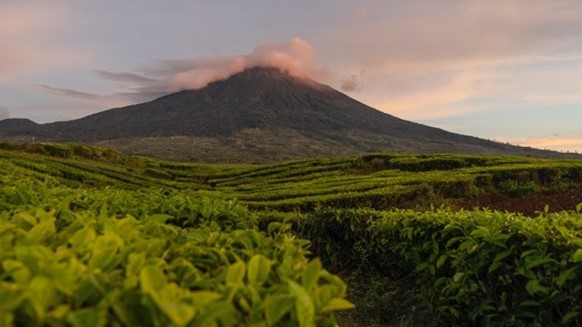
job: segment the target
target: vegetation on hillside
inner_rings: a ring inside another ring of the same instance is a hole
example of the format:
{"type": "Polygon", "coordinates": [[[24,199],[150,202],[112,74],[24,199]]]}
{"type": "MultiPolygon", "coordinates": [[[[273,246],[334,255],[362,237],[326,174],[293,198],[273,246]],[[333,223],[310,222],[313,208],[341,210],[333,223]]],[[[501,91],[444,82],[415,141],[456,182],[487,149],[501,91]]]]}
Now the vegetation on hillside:
{"type": "Polygon", "coordinates": [[[0,144],[0,326],[20,325],[233,326],[332,326],[339,320],[342,325],[413,326],[441,325],[542,326],[576,326],[582,324],[582,207],[582,162],[575,160],[548,160],[519,157],[444,155],[374,154],[354,157],[292,161],[269,165],[196,164],[125,156],[103,147],[51,144],[0,144]],[[479,207],[480,201],[500,197],[521,202],[565,194],[579,195],[555,208],[530,201],[530,209],[517,213],[461,206],[466,202],[479,207]]]}

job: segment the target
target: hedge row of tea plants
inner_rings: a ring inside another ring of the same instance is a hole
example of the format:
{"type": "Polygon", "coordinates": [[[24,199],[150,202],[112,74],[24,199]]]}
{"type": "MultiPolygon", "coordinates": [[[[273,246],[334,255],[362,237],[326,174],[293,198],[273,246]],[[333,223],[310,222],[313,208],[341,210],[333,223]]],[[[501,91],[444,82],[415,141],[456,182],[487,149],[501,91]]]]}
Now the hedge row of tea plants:
{"type": "Polygon", "coordinates": [[[252,229],[256,227],[256,222],[253,214],[236,200],[226,200],[215,196],[204,196],[195,191],[181,191],[172,189],[148,188],[137,190],[128,190],[112,188],[99,189],[95,188],[73,189],[50,181],[46,182],[21,180],[12,182],[5,177],[0,177],[0,210],[13,210],[29,207],[40,208],[46,210],[55,210],[60,215],[67,215],[80,212],[97,213],[108,216],[122,218],[128,215],[135,217],[154,215],[165,215],[169,217],[167,222],[182,227],[210,226],[223,230],[244,229],[252,229]]]}
{"type": "MultiPolygon", "coordinates": [[[[48,144],[18,151],[17,147],[8,151],[0,149],[0,174],[30,176],[41,180],[50,178],[68,186],[84,188],[91,187],[100,188],[110,186],[121,189],[133,189],[153,187],[188,190],[204,190],[237,199],[254,210],[268,210],[308,212],[320,207],[356,208],[369,207],[382,210],[398,207],[424,209],[433,204],[455,204],[454,199],[499,194],[518,196],[530,193],[562,191],[578,187],[582,184],[582,163],[574,160],[545,160],[529,158],[490,156],[375,154],[349,158],[317,159],[294,161],[270,165],[212,165],[166,162],[150,158],[136,157],[123,157],[116,160],[90,160],[93,156],[47,156],[44,148],[53,146],[48,144]]],[[[99,152],[105,150],[86,146],[54,145],[79,152],[83,149],[99,152]]]]}
{"type": "MultiPolygon", "coordinates": [[[[427,310],[424,314],[435,325],[542,326],[576,326],[582,324],[582,203],[575,212],[543,213],[535,218],[493,211],[466,211],[454,212],[444,209],[422,212],[411,210],[380,211],[366,210],[322,210],[296,222],[296,230],[305,237],[312,239],[314,252],[320,255],[326,266],[339,271],[357,271],[364,276],[379,274],[389,280],[405,279],[413,285],[411,295],[426,302],[427,310]]],[[[358,287],[366,287],[366,281],[360,281],[358,287]]]]}
{"type": "Polygon", "coordinates": [[[307,326],[335,326],[335,311],[354,307],[345,299],[346,285],[341,279],[325,270],[318,259],[309,259],[308,241],[300,239],[285,231],[285,226],[272,226],[265,232],[258,231],[248,210],[234,202],[154,189],[135,191],[108,189],[92,189],[78,190],[48,183],[15,181],[2,178],[0,186],[0,326],[307,326]]]}

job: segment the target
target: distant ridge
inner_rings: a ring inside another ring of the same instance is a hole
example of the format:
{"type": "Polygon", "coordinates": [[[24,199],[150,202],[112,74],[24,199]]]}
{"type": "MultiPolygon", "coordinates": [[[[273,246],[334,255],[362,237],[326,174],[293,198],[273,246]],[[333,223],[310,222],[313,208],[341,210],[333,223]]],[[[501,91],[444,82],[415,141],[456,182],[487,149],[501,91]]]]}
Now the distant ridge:
{"type": "Polygon", "coordinates": [[[162,97],[150,102],[107,110],[80,119],[39,125],[26,119],[11,119],[0,121],[0,138],[36,137],[40,140],[95,143],[114,147],[126,152],[159,156],[174,159],[190,159],[202,161],[237,161],[260,162],[303,157],[342,155],[369,152],[389,151],[423,153],[476,153],[522,155],[544,157],[577,157],[567,154],[508,145],[458,134],[400,119],[372,108],[328,86],[310,79],[294,77],[276,68],[255,67],[234,75],[225,80],[214,82],[199,90],[184,91],[162,97]]]}
{"type": "Polygon", "coordinates": [[[29,119],[16,118],[12,119],[6,119],[0,121],[0,133],[6,134],[11,133],[17,133],[14,131],[32,131],[39,126],[38,124],[29,119]]]}

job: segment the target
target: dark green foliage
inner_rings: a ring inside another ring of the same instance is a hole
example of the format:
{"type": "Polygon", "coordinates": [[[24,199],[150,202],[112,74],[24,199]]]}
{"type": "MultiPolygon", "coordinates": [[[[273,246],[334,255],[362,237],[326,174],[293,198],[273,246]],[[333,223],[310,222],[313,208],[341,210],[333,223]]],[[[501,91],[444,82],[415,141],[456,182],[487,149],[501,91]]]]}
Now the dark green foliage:
{"type": "MultiPolygon", "coordinates": [[[[420,171],[443,170],[450,170],[474,166],[474,162],[462,160],[461,158],[446,158],[430,157],[428,158],[412,158],[414,159],[405,158],[398,160],[392,160],[390,166],[397,169],[408,171],[420,171]]],[[[483,164],[480,162],[476,162],[479,163],[483,164]]]]}
{"type": "Polygon", "coordinates": [[[170,174],[163,170],[151,168],[148,168],[144,170],[144,173],[148,176],[154,177],[155,178],[171,180],[174,179],[174,176],[170,174]]]}
{"type": "Polygon", "coordinates": [[[18,151],[45,155],[63,158],[70,158],[74,156],[91,160],[108,161],[118,161],[122,156],[120,152],[112,149],[85,145],[56,143],[14,143],[0,142],[0,149],[3,150],[18,151]]]}
{"type": "MultiPolygon", "coordinates": [[[[411,287],[400,292],[409,292],[408,299],[425,299],[422,315],[430,316],[432,325],[449,325],[465,326],[469,324],[531,326],[568,326],[582,323],[582,212],[566,212],[542,215],[535,218],[524,217],[515,214],[486,211],[472,211],[454,212],[447,210],[421,212],[410,210],[383,212],[364,210],[324,210],[298,222],[298,230],[303,236],[313,240],[315,253],[321,256],[329,266],[341,271],[356,271],[352,283],[364,288],[358,292],[382,298],[381,294],[372,295],[376,291],[365,287],[371,278],[378,288],[398,281],[411,287]]],[[[378,304],[378,312],[384,309],[378,304]]],[[[422,307],[424,302],[416,302],[422,307]]]]}
{"type": "MultiPolygon", "coordinates": [[[[582,267],[575,254],[581,251],[582,214],[578,213],[563,213],[531,218],[493,212],[460,212],[441,211],[422,213],[407,211],[387,213],[382,219],[375,222],[371,228],[376,245],[370,244],[371,254],[367,259],[383,258],[385,252],[390,256],[397,255],[401,260],[413,265],[418,285],[434,305],[433,314],[449,324],[455,321],[457,325],[464,325],[469,321],[495,325],[569,325],[575,321],[580,322],[582,311],[582,267]]],[[[393,262],[388,262],[389,268],[394,268],[393,262]]],[[[379,266],[385,265],[381,260],[379,266]]]]}
{"type": "Polygon", "coordinates": [[[499,183],[498,188],[499,192],[511,196],[519,196],[527,194],[536,192],[538,189],[537,185],[532,181],[523,181],[513,180],[505,180],[499,183]]]}

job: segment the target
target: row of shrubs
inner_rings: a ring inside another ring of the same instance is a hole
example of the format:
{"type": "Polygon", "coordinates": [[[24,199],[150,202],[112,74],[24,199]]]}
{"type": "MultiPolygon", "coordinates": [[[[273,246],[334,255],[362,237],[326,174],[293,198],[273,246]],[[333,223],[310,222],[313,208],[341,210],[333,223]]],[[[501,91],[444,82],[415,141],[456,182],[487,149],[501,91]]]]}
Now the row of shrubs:
{"type": "Polygon", "coordinates": [[[63,158],[70,158],[75,156],[87,159],[106,161],[117,161],[121,159],[122,155],[119,151],[107,148],[76,144],[50,143],[20,143],[0,142],[0,150],[16,151],[20,151],[29,153],[33,153],[63,158]]]}
{"type": "MultiPolygon", "coordinates": [[[[321,210],[294,221],[294,227],[299,234],[311,240],[313,252],[322,258],[324,265],[334,271],[349,272],[360,279],[350,280],[352,287],[365,288],[379,287],[370,280],[383,280],[385,285],[401,282],[410,286],[404,287],[408,303],[418,302],[423,311],[420,316],[427,318],[421,324],[462,326],[471,325],[504,326],[579,326],[582,322],[582,205],[575,212],[547,213],[534,218],[492,211],[465,211],[455,212],[445,209],[422,212],[411,210],[380,211],[368,210],[321,210]]],[[[391,310],[385,302],[377,301],[372,311],[377,314],[391,310]]]]}

